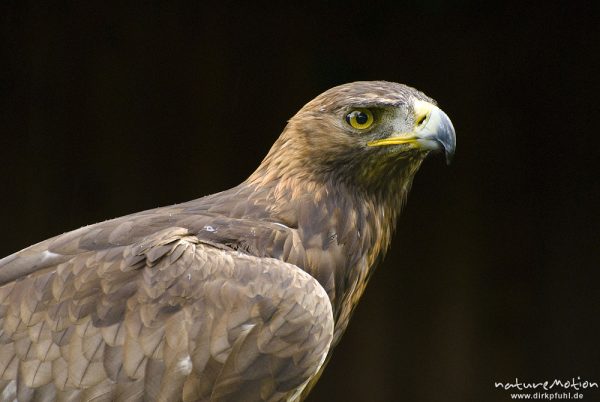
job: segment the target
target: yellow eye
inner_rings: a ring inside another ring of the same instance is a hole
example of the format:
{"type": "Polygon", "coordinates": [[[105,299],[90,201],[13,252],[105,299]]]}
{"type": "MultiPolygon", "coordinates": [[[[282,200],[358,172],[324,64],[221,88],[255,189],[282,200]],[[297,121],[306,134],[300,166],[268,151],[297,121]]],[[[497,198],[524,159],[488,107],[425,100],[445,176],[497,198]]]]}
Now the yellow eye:
{"type": "Polygon", "coordinates": [[[354,110],[347,114],[345,118],[347,123],[351,125],[353,128],[363,130],[369,128],[373,124],[374,120],[373,114],[370,110],[366,109],[358,109],[354,110]]]}

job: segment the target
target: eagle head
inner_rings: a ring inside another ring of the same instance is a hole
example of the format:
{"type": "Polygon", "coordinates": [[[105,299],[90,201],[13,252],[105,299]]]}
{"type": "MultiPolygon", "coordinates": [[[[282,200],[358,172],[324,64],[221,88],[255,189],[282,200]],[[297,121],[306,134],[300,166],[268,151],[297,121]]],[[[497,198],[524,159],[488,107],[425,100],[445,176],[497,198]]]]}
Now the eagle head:
{"type": "Polygon", "coordinates": [[[263,163],[282,174],[311,174],[317,177],[323,177],[346,183],[353,187],[381,189],[391,182],[410,181],[425,156],[431,152],[444,152],[448,164],[454,153],[456,140],[453,126],[447,115],[437,106],[435,101],[419,91],[406,85],[383,81],[361,81],[342,85],[329,89],[308,103],[292,118],[263,163]]]}

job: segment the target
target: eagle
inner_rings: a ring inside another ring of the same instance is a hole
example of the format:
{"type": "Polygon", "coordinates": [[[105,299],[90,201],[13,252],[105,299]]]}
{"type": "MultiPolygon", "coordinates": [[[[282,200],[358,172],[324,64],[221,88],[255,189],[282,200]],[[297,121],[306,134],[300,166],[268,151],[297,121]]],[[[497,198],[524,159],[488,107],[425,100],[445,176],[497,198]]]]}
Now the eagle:
{"type": "Polygon", "coordinates": [[[442,151],[449,161],[455,150],[455,131],[449,118],[430,97],[409,86],[384,81],[360,81],[337,86],[317,96],[292,117],[256,171],[236,187],[188,202],[144,211],[86,226],[35,244],[0,260],[0,401],[302,401],[316,382],[341,337],[373,271],[386,252],[415,173],[429,152],[442,151]]]}

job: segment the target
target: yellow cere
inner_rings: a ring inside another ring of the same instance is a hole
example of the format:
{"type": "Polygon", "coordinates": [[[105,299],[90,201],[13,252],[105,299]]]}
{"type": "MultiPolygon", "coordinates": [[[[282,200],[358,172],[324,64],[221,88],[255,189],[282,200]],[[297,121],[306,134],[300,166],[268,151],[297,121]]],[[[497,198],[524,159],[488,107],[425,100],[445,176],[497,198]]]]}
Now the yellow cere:
{"type": "Polygon", "coordinates": [[[432,110],[435,106],[428,102],[424,101],[417,100],[413,104],[415,116],[415,126],[418,127],[426,123],[430,115],[432,110]]]}

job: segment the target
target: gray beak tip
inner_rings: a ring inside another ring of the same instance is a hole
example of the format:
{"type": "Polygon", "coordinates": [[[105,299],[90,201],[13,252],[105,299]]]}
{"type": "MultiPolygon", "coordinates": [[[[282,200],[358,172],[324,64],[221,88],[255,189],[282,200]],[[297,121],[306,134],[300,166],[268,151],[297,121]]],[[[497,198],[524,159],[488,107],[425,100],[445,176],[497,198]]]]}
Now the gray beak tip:
{"type": "Polygon", "coordinates": [[[448,116],[441,110],[437,109],[439,115],[438,128],[434,137],[436,141],[440,144],[444,151],[447,165],[450,165],[453,159],[455,151],[456,145],[456,136],[454,128],[452,123],[448,116]]]}

